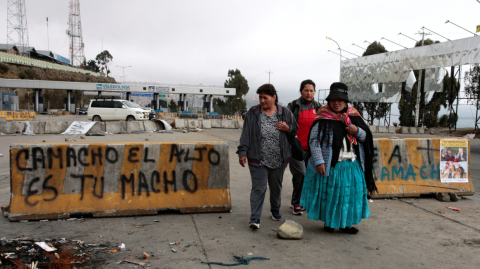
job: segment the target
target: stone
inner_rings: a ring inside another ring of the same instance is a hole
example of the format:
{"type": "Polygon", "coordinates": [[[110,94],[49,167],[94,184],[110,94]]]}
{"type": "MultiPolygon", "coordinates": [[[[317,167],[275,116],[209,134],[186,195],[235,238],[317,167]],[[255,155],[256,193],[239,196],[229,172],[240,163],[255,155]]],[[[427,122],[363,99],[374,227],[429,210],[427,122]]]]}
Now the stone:
{"type": "Polygon", "coordinates": [[[460,198],[456,195],[457,194],[453,192],[449,192],[448,194],[450,198],[450,201],[457,202],[459,199],[460,198]]]}
{"type": "Polygon", "coordinates": [[[446,193],[442,193],[440,192],[436,194],[436,199],[443,202],[449,202],[450,200],[450,196],[446,193]]]}
{"type": "Polygon", "coordinates": [[[87,138],[83,135],[80,136],[81,139],[84,139],[87,138]]]}
{"type": "Polygon", "coordinates": [[[149,141],[149,139],[147,138],[145,138],[145,141],[149,141]]]}
{"type": "Polygon", "coordinates": [[[286,220],[279,228],[277,232],[277,236],[280,238],[287,239],[301,239],[303,235],[303,227],[298,223],[294,221],[290,220],[286,220]]]}
{"type": "Polygon", "coordinates": [[[188,133],[188,131],[187,130],[183,130],[182,133],[188,133]]]}

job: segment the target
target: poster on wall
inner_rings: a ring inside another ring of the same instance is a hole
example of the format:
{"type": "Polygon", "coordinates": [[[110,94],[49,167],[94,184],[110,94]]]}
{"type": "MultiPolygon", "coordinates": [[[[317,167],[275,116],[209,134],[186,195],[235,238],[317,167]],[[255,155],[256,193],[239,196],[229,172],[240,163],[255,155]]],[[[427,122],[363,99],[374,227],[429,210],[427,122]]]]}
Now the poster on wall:
{"type": "Polygon", "coordinates": [[[461,183],[468,182],[468,140],[452,139],[442,139],[440,142],[440,178],[442,183],[461,183]]]}

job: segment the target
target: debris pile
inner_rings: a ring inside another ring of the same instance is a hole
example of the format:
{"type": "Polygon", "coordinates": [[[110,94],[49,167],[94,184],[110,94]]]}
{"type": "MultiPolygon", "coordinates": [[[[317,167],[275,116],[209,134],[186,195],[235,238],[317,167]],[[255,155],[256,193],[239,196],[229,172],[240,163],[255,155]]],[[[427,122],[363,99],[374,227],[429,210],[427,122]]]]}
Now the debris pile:
{"type": "Polygon", "coordinates": [[[106,260],[101,256],[106,255],[106,250],[113,247],[107,244],[86,244],[82,241],[78,240],[68,240],[64,238],[58,239],[49,239],[39,240],[21,237],[13,239],[0,238],[0,268],[69,268],[100,267],[106,260]]]}

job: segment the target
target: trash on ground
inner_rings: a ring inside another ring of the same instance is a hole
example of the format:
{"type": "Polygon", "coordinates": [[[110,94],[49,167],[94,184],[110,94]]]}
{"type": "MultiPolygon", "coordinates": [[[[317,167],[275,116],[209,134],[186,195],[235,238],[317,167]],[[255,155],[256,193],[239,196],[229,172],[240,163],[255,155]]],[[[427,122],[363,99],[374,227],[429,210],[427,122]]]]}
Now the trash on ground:
{"type": "Polygon", "coordinates": [[[259,257],[253,257],[247,258],[236,256],[234,255],[235,260],[237,260],[237,263],[231,264],[227,264],[219,262],[205,262],[201,261],[202,264],[215,264],[225,266],[233,266],[242,265],[247,265],[253,260],[270,260],[269,258],[259,257]]]}
{"type": "Polygon", "coordinates": [[[460,211],[461,209],[454,207],[448,207],[448,206],[445,208],[451,209],[456,211],[460,211]]]}
{"type": "Polygon", "coordinates": [[[123,243],[119,246],[117,247],[120,249],[125,249],[125,244],[123,243]]]}
{"type": "Polygon", "coordinates": [[[469,134],[466,134],[464,137],[464,138],[469,139],[474,139],[475,138],[475,134],[473,133],[469,134]]]}
{"type": "Polygon", "coordinates": [[[141,228],[148,225],[152,225],[150,224],[135,224],[134,226],[137,228],[141,228]]]}
{"type": "Polygon", "coordinates": [[[150,255],[145,252],[142,252],[142,256],[143,255],[145,259],[149,259],[150,257],[150,255]]]}
{"type": "Polygon", "coordinates": [[[181,243],[179,242],[173,242],[169,243],[169,245],[178,245],[181,243]]]}
{"type": "Polygon", "coordinates": [[[145,263],[132,261],[126,260],[124,260],[120,263],[127,263],[139,265],[143,267],[144,268],[149,267],[151,266],[145,263]]]}
{"type": "Polygon", "coordinates": [[[172,248],[172,250],[171,248],[172,252],[176,253],[178,251],[176,249],[172,248]]]}
{"type": "Polygon", "coordinates": [[[115,250],[106,250],[106,252],[115,253],[119,250],[117,249],[113,249],[115,250]]]}
{"type": "Polygon", "coordinates": [[[44,242],[35,242],[35,246],[36,245],[40,247],[44,250],[48,252],[56,251],[58,249],[49,246],[44,242]]]}
{"type": "Polygon", "coordinates": [[[438,211],[438,213],[445,214],[448,212],[442,211],[438,211]]]}
{"type": "Polygon", "coordinates": [[[373,203],[373,200],[371,199],[369,199],[369,202],[373,203]]]}

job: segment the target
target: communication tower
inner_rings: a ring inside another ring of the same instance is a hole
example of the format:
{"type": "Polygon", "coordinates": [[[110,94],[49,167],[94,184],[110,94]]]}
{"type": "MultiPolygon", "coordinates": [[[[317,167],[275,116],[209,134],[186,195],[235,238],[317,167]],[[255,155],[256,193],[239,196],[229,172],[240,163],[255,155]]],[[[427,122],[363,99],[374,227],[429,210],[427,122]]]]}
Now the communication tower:
{"type": "Polygon", "coordinates": [[[25,1],[23,0],[7,0],[7,44],[11,44],[15,45],[19,49],[21,54],[28,54],[25,48],[29,46],[28,29],[27,23],[25,1]]]}
{"type": "Polygon", "coordinates": [[[78,66],[83,65],[85,60],[84,51],[84,46],[82,32],[80,12],[80,5],[79,0],[70,0],[69,9],[69,18],[68,23],[69,27],[66,32],[70,39],[69,44],[69,54],[71,62],[71,65],[78,66]]]}

